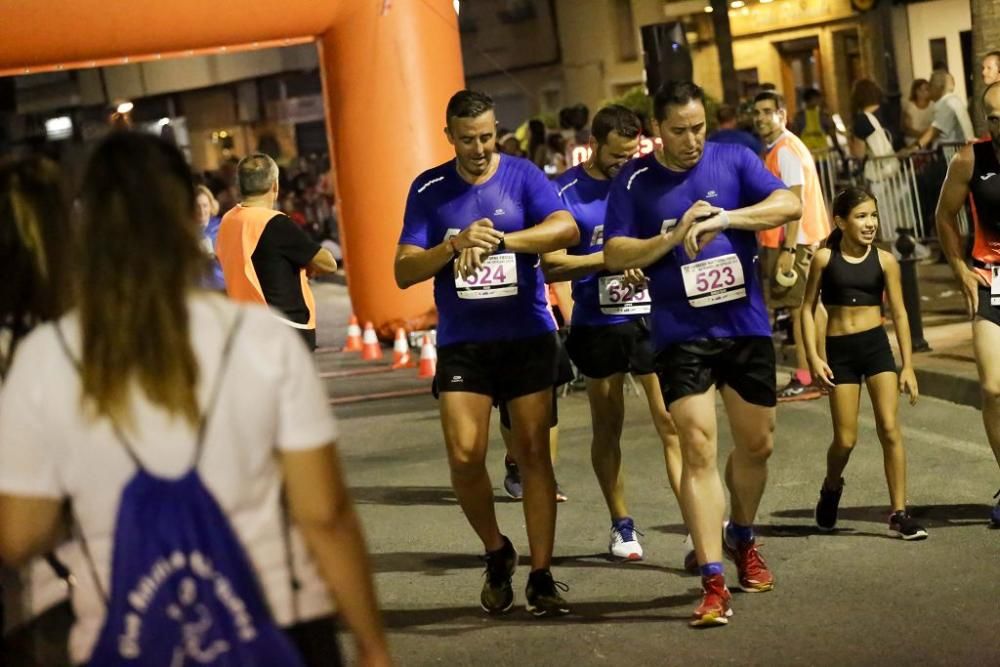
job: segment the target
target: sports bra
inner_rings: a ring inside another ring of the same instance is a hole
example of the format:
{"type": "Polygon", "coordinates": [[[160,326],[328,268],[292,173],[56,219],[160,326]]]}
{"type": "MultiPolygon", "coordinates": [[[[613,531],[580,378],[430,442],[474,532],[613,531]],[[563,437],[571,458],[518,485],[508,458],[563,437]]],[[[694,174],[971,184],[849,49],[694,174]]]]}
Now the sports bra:
{"type": "Polygon", "coordinates": [[[851,263],[845,260],[839,249],[833,247],[829,262],[823,272],[821,280],[821,301],[825,306],[881,306],[885,284],[884,273],[878,258],[878,249],[872,245],[865,258],[860,263],[851,263]]]}

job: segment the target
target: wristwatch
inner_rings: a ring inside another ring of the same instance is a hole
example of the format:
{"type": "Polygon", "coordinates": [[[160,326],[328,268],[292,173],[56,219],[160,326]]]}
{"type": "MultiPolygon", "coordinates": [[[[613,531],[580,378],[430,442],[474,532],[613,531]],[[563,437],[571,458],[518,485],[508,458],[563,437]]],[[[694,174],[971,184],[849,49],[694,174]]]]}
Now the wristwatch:
{"type": "Polygon", "coordinates": [[[505,238],[502,237],[498,243],[496,248],[495,253],[502,253],[506,251],[505,238]]]}

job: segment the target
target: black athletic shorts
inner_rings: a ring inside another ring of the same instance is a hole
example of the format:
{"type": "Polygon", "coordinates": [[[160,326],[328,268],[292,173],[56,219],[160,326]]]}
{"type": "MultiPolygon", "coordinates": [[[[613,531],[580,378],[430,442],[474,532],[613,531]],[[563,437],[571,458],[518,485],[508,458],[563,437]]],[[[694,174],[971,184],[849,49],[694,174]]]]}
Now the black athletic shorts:
{"type": "Polygon", "coordinates": [[[766,407],[774,407],[776,403],[776,362],[772,340],[768,337],[738,337],[734,338],[704,339],[673,344],[660,351],[656,358],[657,373],[667,405],[685,396],[701,394],[714,385],[720,387],[728,385],[749,403],[766,407]]]}
{"type": "MultiPolygon", "coordinates": [[[[552,407],[550,427],[556,427],[558,423],[558,388],[562,385],[573,380],[574,376],[572,364],[565,345],[562,341],[562,329],[559,333],[560,344],[558,353],[559,357],[556,382],[552,390],[552,407]]],[[[506,401],[497,401],[496,404],[499,410],[500,422],[503,427],[509,430],[512,427],[506,401]]]]}
{"type": "Polygon", "coordinates": [[[555,386],[558,380],[560,343],[556,332],[516,340],[453,344],[439,348],[434,386],[435,396],[440,392],[469,392],[491,396],[496,403],[533,393],[555,386]]]}
{"type": "Polygon", "coordinates": [[[648,323],[643,317],[621,324],[601,326],[572,326],[566,342],[566,347],[573,362],[584,376],[595,379],[602,379],[616,374],[629,372],[639,376],[655,372],[655,355],[652,345],[648,323]]]}
{"type": "Polygon", "coordinates": [[[834,384],[861,384],[862,380],[884,372],[896,372],[896,365],[886,331],[881,326],[858,333],[839,336],[827,336],[826,341],[827,362],[833,374],[834,384]]]}
{"type": "Polygon", "coordinates": [[[991,305],[990,300],[991,297],[990,288],[980,286],[978,290],[978,306],[976,315],[981,318],[991,322],[1000,326],[1000,307],[991,305]]]}

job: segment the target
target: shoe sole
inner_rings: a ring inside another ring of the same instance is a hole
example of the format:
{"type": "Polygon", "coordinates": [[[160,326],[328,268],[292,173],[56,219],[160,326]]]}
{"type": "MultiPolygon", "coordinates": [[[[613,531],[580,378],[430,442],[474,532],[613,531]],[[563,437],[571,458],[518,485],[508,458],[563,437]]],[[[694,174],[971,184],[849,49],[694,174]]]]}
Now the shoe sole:
{"type": "Polygon", "coordinates": [[[536,618],[541,618],[553,616],[564,616],[569,614],[570,610],[568,607],[555,610],[548,610],[537,607],[530,604],[526,604],[525,609],[529,613],[536,618]]]}
{"type": "Polygon", "coordinates": [[[732,609],[727,609],[723,615],[707,615],[697,619],[693,619],[689,624],[690,627],[699,628],[715,627],[720,626],[727,625],[729,621],[728,619],[733,615],[732,609]]]}
{"type": "Polygon", "coordinates": [[[510,492],[505,485],[504,489],[505,495],[509,498],[514,500],[521,501],[523,498],[523,494],[520,496],[515,495],[510,492]]]}
{"type": "Polygon", "coordinates": [[[633,552],[626,555],[619,555],[615,554],[609,550],[609,554],[610,558],[616,561],[625,562],[637,562],[643,560],[643,555],[638,553],[633,552]]]}
{"type": "Polygon", "coordinates": [[[928,537],[928,533],[924,530],[918,532],[913,535],[908,536],[898,531],[890,529],[886,532],[890,537],[897,538],[907,541],[918,541],[926,539],[928,537]]]}
{"type": "MultiPolygon", "coordinates": [[[[516,594],[512,594],[511,601],[505,608],[497,610],[492,610],[488,608],[480,602],[480,606],[483,611],[490,615],[502,615],[511,611],[515,604],[516,594]]],[[[517,570],[519,555],[515,548],[513,561],[514,565],[510,573],[511,587],[513,577],[517,570]]]]}

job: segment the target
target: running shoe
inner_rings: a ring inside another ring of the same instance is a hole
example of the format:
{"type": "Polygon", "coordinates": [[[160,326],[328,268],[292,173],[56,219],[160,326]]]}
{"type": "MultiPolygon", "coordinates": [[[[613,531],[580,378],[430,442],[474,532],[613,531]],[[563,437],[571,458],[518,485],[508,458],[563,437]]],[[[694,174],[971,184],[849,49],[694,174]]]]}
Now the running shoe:
{"type": "MultiPolygon", "coordinates": [[[[1000,528],[1000,500],[998,500],[997,505],[994,506],[991,512],[991,526],[994,528],[1000,528]]],[[[1000,499],[1000,489],[993,497],[995,499],[1000,499]]]]}
{"type": "Polygon", "coordinates": [[[485,554],[486,567],[484,574],[486,580],[481,591],[481,608],[489,614],[500,614],[508,612],[513,607],[514,595],[512,584],[512,578],[517,566],[518,554],[508,538],[503,536],[504,546],[497,550],[485,554]]]}
{"type": "Polygon", "coordinates": [[[806,385],[799,381],[799,379],[793,375],[786,386],[779,390],[777,394],[777,400],[780,402],[787,402],[805,400],[812,400],[820,398],[823,394],[818,387],[812,384],[806,385]]]}
{"type": "Polygon", "coordinates": [[[695,627],[708,627],[728,624],[728,619],[732,616],[731,603],[731,594],[727,588],[722,574],[702,577],[703,596],[702,603],[694,610],[690,626],[695,627]]]}
{"type": "Polygon", "coordinates": [[[913,541],[926,539],[928,535],[927,531],[912,518],[907,512],[901,510],[895,512],[890,516],[888,532],[889,536],[893,537],[897,537],[907,541],[913,541]]]}
{"type": "Polygon", "coordinates": [[[555,497],[557,503],[561,503],[568,500],[568,496],[562,490],[560,486],[557,481],[556,486],[556,492],[555,497]]]}
{"type": "Polygon", "coordinates": [[[816,506],[814,515],[816,524],[819,529],[827,532],[835,530],[838,517],[839,504],[843,489],[844,480],[841,477],[840,484],[840,488],[833,490],[827,488],[825,482],[821,487],[819,500],[816,506]]]}
{"type": "Polygon", "coordinates": [[[509,498],[516,500],[522,500],[523,496],[523,489],[518,467],[516,463],[512,461],[505,461],[506,473],[504,483],[504,489],[509,498]]]}
{"type": "Polygon", "coordinates": [[[774,578],[757,548],[755,540],[739,545],[731,545],[724,531],[723,546],[726,555],[734,561],[737,566],[740,589],[748,593],[765,592],[772,590],[774,586],[774,578]]]}
{"type": "Polygon", "coordinates": [[[565,584],[554,580],[551,573],[548,569],[532,571],[529,576],[526,591],[526,610],[536,617],[558,616],[570,613],[570,609],[564,598],[560,595],[560,591],[568,591],[569,587],[565,584]]]}
{"type": "Polygon", "coordinates": [[[612,521],[610,534],[609,551],[612,557],[630,561],[642,561],[643,551],[638,539],[640,532],[635,529],[633,519],[629,517],[624,517],[612,521]]]}

